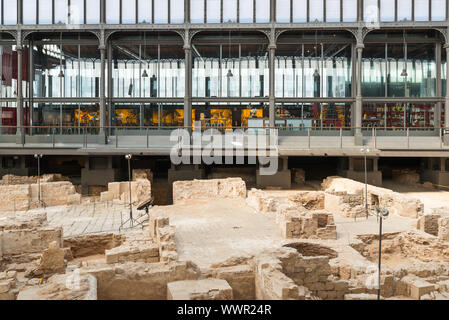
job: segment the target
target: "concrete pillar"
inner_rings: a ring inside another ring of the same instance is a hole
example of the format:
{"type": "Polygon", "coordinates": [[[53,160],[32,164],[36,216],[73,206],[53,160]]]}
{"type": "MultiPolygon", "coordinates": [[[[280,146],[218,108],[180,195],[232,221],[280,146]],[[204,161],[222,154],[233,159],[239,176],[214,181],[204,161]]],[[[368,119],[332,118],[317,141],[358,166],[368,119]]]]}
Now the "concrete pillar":
{"type": "Polygon", "coordinates": [[[357,61],[356,84],[356,101],[354,113],[355,125],[356,129],[355,130],[355,145],[363,145],[363,139],[361,127],[362,127],[362,102],[363,104],[362,97],[362,56],[364,45],[359,43],[357,46],[357,61]]]}
{"type": "Polygon", "coordinates": [[[348,170],[350,171],[354,171],[354,158],[350,157],[348,159],[348,170]]]}
{"type": "Polygon", "coordinates": [[[112,169],[113,167],[113,158],[112,156],[108,156],[107,161],[107,167],[108,169],[112,169]]]}
{"type": "Polygon", "coordinates": [[[276,45],[272,43],[269,48],[269,103],[269,126],[273,128],[275,127],[276,110],[275,99],[275,57],[276,45]]]}
{"type": "Polygon", "coordinates": [[[184,109],[184,127],[192,127],[192,103],[191,99],[192,93],[192,51],[191,46],[190,39],[187,39],[184,46],[185,56],[185,86],[184,109]]]}
{"type": "MultiPolygon", "coordinates": [[[[115,115],[115,111],[112,105],[112,94],[113,90],[112,77],[112,67],[113,69],[112,60],[112,46],[109,42],[107,46],[108,50],[108,127],[112,127],[113,123],[112,120],[115,115]]],[[[109,128],[108,136],[112,134],[111,130],[113,129],[109,128]]]]}
{"type": "Polygon", "coordinates": [[[446,159],[448,158],[440,158],[440,171],[442,172],[446,172],[446,159]]]}
{"type": "Polygon", "coordinates": [[[378,162],[379,158],[373,158],[373,170],[374,172],[378,171],[378,162]]]}
{"type": "MultiPolygon", "coordinates": [[[[445,114],[444,121],[445,133],[449,128],[449,78],[446,82],[446,87],[445,106],[445,114]]],[[[449,144],[449,134],[445,134],[444,137],[444,143],[447,147],[449,144]]],[[[445,46],[447,57],[449,57],[449,44],[448,42],[445,46]]],[[[449,74],[449,63],[446,63],[446,74],[449,74]]]]}
{"type": "Polygon", "coordinates": [[[288,169],[288,157],[283,157],[282,160],[283,167],[283,171],[287,171],[288,169]]]}
{"type": "Polygon", "coordinates": [[[23,157],[20,157],[20,169],[26,169],[26,161],[25,156],[21,156],[23,157]]]}
{"type": "Polygon", "coordinates": [[[100,135],[104,135],[106,131],[105,128],[107,126],[106,115],[106,103],[105,88],[106,74],[105,69],[106,47],[102,46],[100,46],[101,63],[100,70],[101,68],[100,87],[100,135]]]}

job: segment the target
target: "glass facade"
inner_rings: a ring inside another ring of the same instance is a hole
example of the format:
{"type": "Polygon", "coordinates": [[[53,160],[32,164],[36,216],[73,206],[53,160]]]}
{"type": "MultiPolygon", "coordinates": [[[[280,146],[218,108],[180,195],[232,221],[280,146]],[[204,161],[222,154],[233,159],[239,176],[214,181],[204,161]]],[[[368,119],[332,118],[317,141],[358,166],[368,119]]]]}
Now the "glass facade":
{"type": "Polygon", "coordinates": [[[365,38],[362,60],[362,125],[369,127],[398,127],[425,128],[436,126],[435,113],[443,102],[446,92],[447,60],[443,37],[436,31],[427,31],[442,23],[419,23],[431,21],[446,21],[447,0],[277,0],[29,0],[0,0],[0,16],[4,31],[0,40],[0,71],[3,77],[0,85],[1,115],[4,126],[17,123],[18,85],[23,96],[24,124],[59,126],[97,126],[100,122],[100,105],[105,107],[107,124],[122,126],[180,126],[184,124],[184,103],[192,103],[192,119],[205,119],[212,124],[231,126],[266,125],[269,104],[276,104],[277,125],[287,127],[346,127],[354,125],[354,107],[356,103],[356,39],[349,31],[336,31],[354,26],[337,24],[357,22],[359,18],[368,22],[395,23],[371,32],[365,38]],[[17,42],[5,33],[20,21],[24,30],[37,29],[25,37],[22,53],[22,82],[18,83],[18,57],[17,42]],[[251,28],[252,23],[271,23],[281,31],[274,51],[269,49],[269,37],[262,32],[268,25],[251,28]],[[107,38],[105,51],[99,51],[98,31],[101,21],[112,26],[104,26],[115,32],[107,38]],[[316,31],[283,31],[291,23],[317,23],[316,31]],[[186,26],[196,32],[189,48],[179,33],[185,30],[186,19],[196,26],[186,26]],[[400,29],[400,22],[405,20],[418,22],[406,30],[400,29]],[[38,30],[48,30],[52,23],[65,29],[63,33],[38,30]],[[101,76],[101,52],[105,52],[105,79],[101,76]],[[191,92],[186,91],[186,80],[191,74],[191,92]],[[270,74],[274,80],[274,90],[270,96],[270,74]],[[65,26],[91,24],[92,33],[75,30],[89,30],[89,26],[65,26]],[[202,28],[201,24],[211,24],[211,29],[202,28]],[[191,61],[186,61],[186,52],[191,53],[191,61]],[[105,88],[105,97],[101,93],[103,79],[105,88]],[[332,27],[323,28],[325,21],[332,27]],[[248,24],[236,27],[232,23],[248,24]],[[165,24],[179,24],[172,28],[165,24]],[[270,70],[271,60],[275,69],[270,70]]]}
{"type": "MultiPolygon", "coordinates": [[[[160,24],[181,24],[185,22],[185,0],[104,0],[105,7],[101,8],[101,0],[1,0],[1,24],[6,25],[16,25],[21,15],[23,24],[27,25],[40,24],[99,24],[102,10],[105,14],[105,22],[109,24],[135,24],[139,23],[160,24]],[[21,1],[22,12],[18,12],[19,5],[18,1],[21,1]]],[[[278,23],[337,22],[356,22],[358,17],[358,7],[362,6],[362,19],[366,22],[372,23],[377,22],[414,21],[420,22],[433,21],[446,21],[447,0],[312,0],[274,0],[275,12],[274,20],[278,23]]],[[[189,8],[190,23],[270,23],[271,0],[190,0],[186,2],[189,8]]]]}

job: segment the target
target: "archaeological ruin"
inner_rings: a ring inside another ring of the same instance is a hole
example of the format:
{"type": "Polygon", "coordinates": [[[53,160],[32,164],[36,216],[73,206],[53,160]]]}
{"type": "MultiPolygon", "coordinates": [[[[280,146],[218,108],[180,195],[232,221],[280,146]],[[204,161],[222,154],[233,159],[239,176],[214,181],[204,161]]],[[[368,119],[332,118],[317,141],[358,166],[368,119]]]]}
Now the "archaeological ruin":
{"type": "Polygon", "coordinates": [[[241,178],[212,175],[211,179],[179,181],[172,183],[171,205],[149,205],[147,214],[141,205],[153,195],[153,174],[150,170],[135,169],[131,181],[109,183],[107,189],[96,195],[81,195],[69,179],[57,174],[34,177],[4,176],[1,181],[0,220],[0,300],[376,300],[380,292],[380,300],[449,300],[449,206],[427,206],[428,200],[407,193],[365,184],[338,176],[330,176],[322,181],[306,181],[303,169],[293,170],[292,180],[295,187],[288,190],[273,188],[258,189],[241,178]],[[379,284],[378,279],[379,236],[377,232],[379,219],[385,219],[382,237],[382,265],[379,284]],[[375,213],[378,207],[388,208],[389,216],[384,218],[375,213]],[[130,208],[134,215],[132,220],[124,223],[129,217],[130,208]]]}

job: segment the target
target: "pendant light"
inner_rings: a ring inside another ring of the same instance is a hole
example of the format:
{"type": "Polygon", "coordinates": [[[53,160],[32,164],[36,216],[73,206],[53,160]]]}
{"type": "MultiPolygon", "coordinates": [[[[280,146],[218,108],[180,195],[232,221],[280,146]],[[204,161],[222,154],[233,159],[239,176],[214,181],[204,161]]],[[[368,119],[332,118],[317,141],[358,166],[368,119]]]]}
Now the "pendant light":
{"type": "Polygon", "coordinates": [[[62,45],[62,33],[61,31],[60,38],[60,71],[58,75],[59,78],[64,78],[65,75],[64,74],[62,67],[62,54],[63,50],[62,45]]]}
{"type": "Polygon", "coordinates": [[[407,60],[407,56],[406,41],[406,37],[405,30],[404,28],[403,35],[403,44],[404,50],[405,64],[401,74],[402,77],[406,77],[408,76],[407,67],[406,69],[407,60]]]}
{"type": "MultiPolygon", "coordinates": [[[[148,78],[148,74],[146,69],[145,68],[142,74],[142,78],[148,78]]],[[[146,32],[144,32],[144,53],[146,49],[146,32]]]]}
{"type": "MultiPolygon", "coordinates": [[[[229,60],[231,60],[231,31],[229,31],[229,60]]],[[[233,77],[233,74],[231,69],[229,68],[227,73],[227,77],[229,78],[233,77]]]]}

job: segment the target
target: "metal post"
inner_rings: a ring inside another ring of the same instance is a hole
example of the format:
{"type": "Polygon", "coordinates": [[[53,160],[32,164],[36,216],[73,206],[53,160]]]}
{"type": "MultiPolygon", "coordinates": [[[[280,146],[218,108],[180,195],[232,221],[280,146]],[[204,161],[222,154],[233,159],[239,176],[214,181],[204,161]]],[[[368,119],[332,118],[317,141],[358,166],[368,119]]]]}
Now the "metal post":
{"type": "Polygon", "coordinates": [[[354,113],[355,121],[355,144],[360,146],[363,142],[362,127],[362,56],[364,45],[359,43],[357,46],[357,66],[356,70],[357,72],[356,79],[357,83],[356,84],[356,100],[355,115],[354,113]]]}
{"type": "Polygon", "coordinates": [[[407,149],[410,149],[410,134],[409,129],[408,127],[406,131],[407,133],[407,149]]]}
{"type": "Polygon", "coordinates": [[[129,155],[128,160],[128,164],[129,182],[129,203],[130,219],[131,227],[133,227],[133,221],[132,204],[132,191],[131,178],[132,180],[131,173],[131,158],[129,155]]]}
{"type": "Polygon", "coordinates": [[[379,223],[379,251],[378,270],[378,290],[377,299],[380,300],[381,292],[381,257],[382,239],[382,226],[383,218],[381,215],[379,223]]]}
{"type": "MultiPolygon", "coordinates": [[[[446,82],[446,86],[445,107],[445,111],[444,122],[445,120],[444,127],[444,135],[443,140],[444,138],[444,144],[447,145],[449,144],[449,137],[446,133],[446,132],[449,128],[449,79],[447,79],[446,82]]],[[[444,47],[446,48],[446,54],[448,58],[449,56],[449,43],[446,43],[444,47]]],[[[449,74],[449,63],[446,63],[446,76],[448,76],[449,74]]]]}
{"type": "MultiPolygon", "coordinates": [[[[184,126],[186,129],[192,127],[192,102],[191,98],[192,94],[192,50],[190,41],[190,37],[188,32],[186,32],[186,37],[184,45],[185,59],[185,84],[184,107],[184,126]]],[[[159,119],[159,126],[161,123],[159,119]]]]}
{"type": "Polygon", "coordinates": [[[341,127],[340,130],[340,148],[343,148],[343,131],[341,127]]]}
{"type": "Polygon", "coordinates": [[[16,133],[19,138],[20,143],[23,144],[23,133],[24,135],[23,120],[24,117],[23,112],[23,107],[22,86],[23,72],[22,68],[23,48],[21,45],[17,45],[17,91],[16,89],[17,95],[16,99],[17,103],[17,117],[16,124],[17,128],[16,133]]]}
{"type": "Polygon", "coordinates": [[[365,150],[365,156],[364,160],[365,164],[365,205],[366,219],[368,219],[368,195],[367,172],[367,155],[365,150]]]}

